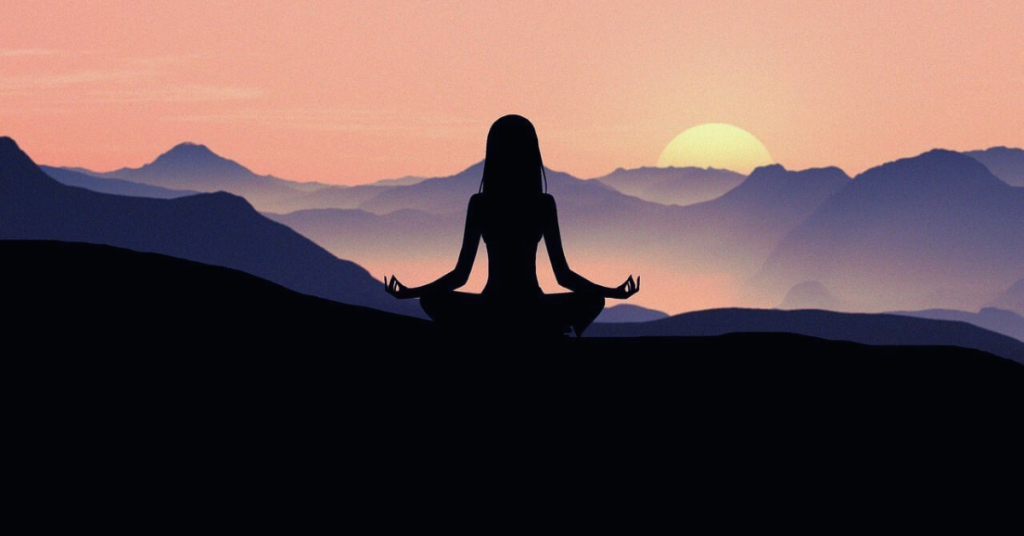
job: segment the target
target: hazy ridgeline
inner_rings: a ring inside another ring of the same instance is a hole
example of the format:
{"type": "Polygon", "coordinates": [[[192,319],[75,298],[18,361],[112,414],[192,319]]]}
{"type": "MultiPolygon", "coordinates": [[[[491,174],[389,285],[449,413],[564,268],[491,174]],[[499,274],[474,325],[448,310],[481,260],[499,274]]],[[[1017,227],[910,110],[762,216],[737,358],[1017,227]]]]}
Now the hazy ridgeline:
{"type": "MultiPolygon", "coordinates": [[[[1024,313],[1019,290],[1024,274],[1024,192],[1018,185],[1024,165],[1020,149],[995,148],[963,154],[939,150],[873,168],[852,179],[835,167],[791,172],[777,165],[758,168],[747,178],[722,170],[692,168],[619,170],[605,177],[585,181],[557,171],[548,171],[548,187],[557,200],[566,253],[573,268],[609,285],[626,273],[642,275],[645,289],[630,302],[672,313],[726,306],[801,308],[820,306],[849,311],[915,310],[936,308],[975,311],[990,305],[1024,313]]],[[[482,165],[476,164],[451,177],[389,181],[353,187],[297,183],[256,174],[199,146],[184,143],[143,168],[99,174],[81,170],[46,170],[58,179],[93,188],[125,188],[131,185],[202,191],[226,190],[245,196],[256,208],[301,233],[340,258],[353,260],[377,277],[394,272],[410,284],[424,283],[451,269],[458,252],[468,198],[478,190],[482,165]]],[[[486,255],[481,252],[467,290],[480,290],[486,274],[486,255]]],[[[538,268],[545,291],[558,291],[541,247],[538,268]]],[[[175,195],[164,190],[134,195],[175,195]]]]}

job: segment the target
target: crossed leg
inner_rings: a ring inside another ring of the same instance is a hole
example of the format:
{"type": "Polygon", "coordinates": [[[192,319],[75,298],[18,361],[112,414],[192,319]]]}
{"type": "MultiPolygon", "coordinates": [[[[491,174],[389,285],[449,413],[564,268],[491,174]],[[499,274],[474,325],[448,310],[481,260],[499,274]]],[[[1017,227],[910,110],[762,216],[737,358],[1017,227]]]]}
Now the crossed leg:
{"type": "Polygon", "coordinates": [[[579,337],[604,308],[605,300],[603,296],[587,293],[567,293],[549,294],[520,299],[497,300],[481,294],[448,291],[425,294],[420,301],[421,307],[437,324],[447,330],[460,331],[464,329],[486,333],[509,332],[527,336],[540,336],[561,335],[572,330],[579,337]]]}

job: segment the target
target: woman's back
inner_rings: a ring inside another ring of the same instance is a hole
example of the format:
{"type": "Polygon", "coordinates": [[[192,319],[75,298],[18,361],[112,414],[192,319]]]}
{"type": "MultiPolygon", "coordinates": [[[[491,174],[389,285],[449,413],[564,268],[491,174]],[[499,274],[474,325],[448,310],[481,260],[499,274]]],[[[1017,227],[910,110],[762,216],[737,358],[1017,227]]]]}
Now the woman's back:
{"type": "Polygon", "coordinates": [[[515,199],[500,199],[482,193],[471,197],[469,213],[478,218],[481,234],[485,243],[488,257],[488,279],[483,294],[508,299],[532,297],[542,293],[537,278],[536,257],[539,242],[544,234],[546,222],[550,220],[548,214],[554,202],[550,195],[544,194],[527,196],[515,199]]]}

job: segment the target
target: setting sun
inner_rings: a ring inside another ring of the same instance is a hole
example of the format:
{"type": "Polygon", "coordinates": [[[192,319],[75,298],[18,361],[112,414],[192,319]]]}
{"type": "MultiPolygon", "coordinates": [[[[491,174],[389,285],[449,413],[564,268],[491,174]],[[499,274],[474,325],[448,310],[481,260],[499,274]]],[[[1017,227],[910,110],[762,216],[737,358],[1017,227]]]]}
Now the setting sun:
{"type": "Polygon", "coordinates": [[[696,126],[688,129],[674,138],[663,150],[657,162],[657,167],[708,167],[731,170],[747,175],[756,167],[771,164],[774,160],[762,143],[747,131],[729,124],[717,123],[710,123],[696,126]]]}

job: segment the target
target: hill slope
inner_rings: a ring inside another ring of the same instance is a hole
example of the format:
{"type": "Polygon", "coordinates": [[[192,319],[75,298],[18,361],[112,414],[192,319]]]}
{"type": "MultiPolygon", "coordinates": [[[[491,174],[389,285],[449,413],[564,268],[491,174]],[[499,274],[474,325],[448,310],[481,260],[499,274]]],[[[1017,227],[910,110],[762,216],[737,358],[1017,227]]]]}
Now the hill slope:
{"type": "Polygon", "coordinates": [[[985,150],[970,151],[962,153],[977,160],[983,164],[996,176],[1012,186],[1024,187],[1024,150],[1018,148],[998,147],[993,147],[985,150]]]}
{"type": "Polygon", "coordinates": [[[975,160],[955,152],[935,150],[916,157],[895,161],[866,171],[822,205],[819,210],[785,236],[754,280],[777,303],[790,288],[805,281],[817,281],[842,301],[866,311],[944,308],[977,311],[1021,277],[1024,255],[1024,189],[1008,186],[975,160]]]}
{"type": "Polygon", "coordinates": [[[809,310],[788,311],[745,309],[718,309],[682,314],[651,322],[620,324],[593,324],[585,334],[590,337],[712,336],[738,332],[785,332],[832,340],[839,340],[876,345],[949,345],[978,349],[1024,364],[1024,342],[962,322],[907,317],[894,314],[864,314],[809,310]]]}
{"type": "Polygon", "coordinates": [[[186,142],[179,144],[157,157],[154,161],[139,168],[125,168],[96,175],[177,190],[189,190],[201,192],[212,192],[223,191],[244,197],[252,204],[262,210],[275,209],[277,203],[305,195],[310,189],[318,189],[324,185],[311,185],[290,181],[267,175],[258,175],[239,163],[216,154],[204,145],[186,142]]]}
{"type": "Polygon", "coordinates": [[[298,233],[259,214],[242,198],[226,193],[203,194],[167,200],[108,195],[60,184],[46,175],[8,138],[0,138],[0,239],[37,239],[107,244],[139,251],[155,252],[200,262],[242,270],[297,291],[338,301],[417,315],[421,314],[414,303],[400,302],[383,292],[382,284],[356,264],[337,258],[298,233]]]}

